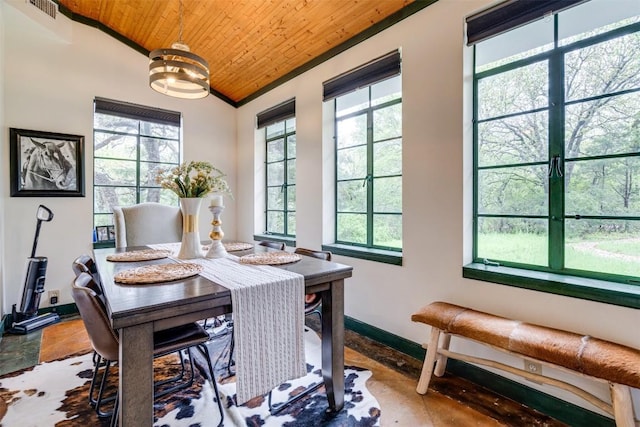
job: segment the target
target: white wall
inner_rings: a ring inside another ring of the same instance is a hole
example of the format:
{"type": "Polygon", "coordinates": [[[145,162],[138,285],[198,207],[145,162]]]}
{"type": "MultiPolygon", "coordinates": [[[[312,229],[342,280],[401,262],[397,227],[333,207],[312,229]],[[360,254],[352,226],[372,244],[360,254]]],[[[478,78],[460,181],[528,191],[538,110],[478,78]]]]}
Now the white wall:
{"type": "MultiPolygon", "coordinates": [[[[354,276],[346,282],[345,315],[419,343],[427,341],[428,327],[410,322],[410,315],[423,305],[436,300],[443,300],[526,321],[579,332],[640,348],[640,331],[637,327],[638,310],[462,278],[462,265],[470,256],[469,236],[463,235],[470,230],[469,190],[471,170],[462,163],[471,150],[470,126],[463,99],[463,59],[468,50],[464,46],[464,17],[490,4],[487,0],[441,0],[392,27],[273,90],[238,110],[238,170],[250,172],[261,154],[255,152],[255,113],[296,96],[297,144],[297,241],[299,246],[319,248],[322,242],[323,230],[330,226],[332,219],[322,215],[323,209],[334,197],[327,189],[333,178],[322,170],[323,162],[333,162],[333,152],[323,131],[322,82],[399,47],[402,51],[403,111],[403,266],[395,266],[336,255],[336,261],[354,266],[354,276]]],[[[261,212],[254,205],[254,183],[260,180],[248,173],[238,174],[238,238],[250,239],[253,232],[254,212],[261,212]]],[[[454,341],[452,347],[471,349],[478,355],[488,355],[521,367],[522,363],[491,352],[482,347],[454,341]]],[[[594,410],[579,399],[553,389],[525,382],[529,386],[536,387],[594,410]]],[[[606,386],[579,379],[582,385],[607,399],[608,393],[606,386]]],[[[638,391],[634,390],[636,408],[640,408],[638,391]]]]}
{"type": "MultiPolygon", "coordinates": [[[[5,236],[4,217],[2,213],[4,211],[5,201],[5,197],[0,197],[0,317],[3,313],[2,310],[4,298],[4,240],[1,236],[5,236]]],[[[4,8],[0,6],[0,82],[4,81],[5,58],[4,37],[4,8]]],[[[4,123],[5,110],[4,93],[4,86],[0,83],[0,125],[4,123]]],[[[8,165],[8,158],[4,149],[0,150],[0,165],[8,165]]],[[[8,184],[5,179],[5,174],[0,174],[0,188],[5,188],[8,184]]],[[[0,146],[4,147],[6,145],[7,137],[4,133],[0,135],[0,146]]]]}
{"type": "MultiPolygon", "coordinates": [[[[9,313],[12,304],[20,302],[25,260],[30,254],[36,223],[35,215],[37,206],[42,203],[55,212],[53,221],[42,225],[37,254],[49,258],[45,290],[61,289],[61,304],[73,303],[69,292],[72,276],[71,263],[76,256],[92,251],[93,173],[93,99],[97,96],[183,112],[184,159],[189,160],[207,160],[229,174],[231,188],[235,191],[235,109],[212,95],[202,100],[179,100],[156,93],[148,85],[148,58],[97,29],[71,21],[60,13],[55,21],[44,15],[45,26],[41,24],[43,14],[22,0],[4,0],[0,5],[0,22],[4,30],[4,51],[0,58],[4,78],[0,75],[4,114],[0,111],[1,134],[0,169],[1,196],[0,205],[0,232],[3,223],[7,232],[0,235],[0,267],[3,292],[2,313],[9,313]],[[9,149],[8,136],[10,127],[83,135],[85,139],[85,170],[86,198],[66,198],[9,197],[9,149]]],[[[225,234],[232,238],[235,234],[235,203],[226,197],[227,208],[223,217],[225,234]]],[[[201,237],[209,236],[211,214],[203,207],[200,224],[201,237]]],[[[41,302],[41,308],[49,305],[46,296],[41,302]]]]}

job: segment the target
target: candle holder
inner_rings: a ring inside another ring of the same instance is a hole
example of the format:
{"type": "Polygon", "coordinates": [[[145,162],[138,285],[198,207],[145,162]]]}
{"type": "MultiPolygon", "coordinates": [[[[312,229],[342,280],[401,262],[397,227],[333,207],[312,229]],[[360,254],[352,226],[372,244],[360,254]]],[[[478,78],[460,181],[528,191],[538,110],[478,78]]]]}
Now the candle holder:
{"type": "Polygon", "coordinates": [[[225,257],[227,253],[222,243],[222,241],[224,234],[221,227],[222,223],[220,216],[225,206],[208,206],[213,216],[212,225],[212,230],[209,235],[212,241],[210,247],[205,256],[207,258],[220,258],[225,257]]]}

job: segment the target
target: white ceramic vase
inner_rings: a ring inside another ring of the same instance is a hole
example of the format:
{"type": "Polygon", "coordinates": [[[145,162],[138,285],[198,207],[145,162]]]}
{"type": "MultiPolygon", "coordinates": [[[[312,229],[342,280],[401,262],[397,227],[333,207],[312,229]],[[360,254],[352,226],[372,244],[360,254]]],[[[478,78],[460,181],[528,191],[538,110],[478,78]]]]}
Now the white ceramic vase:
{"type": "Polygon", "coordinates": [[[201,208],[202,198],[180,198],[180,208],[182,213],[183,225],[182,241],[178,255],[178,259],[187,259],[202,258],[203,254],[198,227],[200,206],[201,208]]]}

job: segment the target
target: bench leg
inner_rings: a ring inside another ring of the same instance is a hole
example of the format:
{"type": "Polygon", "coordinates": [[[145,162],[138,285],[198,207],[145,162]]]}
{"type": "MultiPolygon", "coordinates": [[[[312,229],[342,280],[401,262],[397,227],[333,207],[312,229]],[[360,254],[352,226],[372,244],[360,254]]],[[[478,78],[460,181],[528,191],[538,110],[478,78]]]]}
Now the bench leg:
{"type": "Polygon", "coordinates": [[[633,405],[630,390],[628,386],[619,384],[610,383],[610,388],[613,408],[616,425],[616,427],[635,427],[635,424],[633,410],[633,405]]]}
{"type": "Polygon", "coordinates": [[[418,384],[416,390],[420,394],[426,394],[428,387],[434,368],[436,357],[438,353],[439,335],[440,337],[441,330],[432,326],[431,333],[423,366],[418,384]]]}
{"type": "MultiPolygon", "coordinates": [[[[446,366],[448,358],[442,354],[438,354],[435,367],[434,374],[435,376],[440,377],[445,373],[446,366]]],[[[448,350],[450,345],[451,335],[447,333],[443,333],[442,343],[440,348],[448,350]]]]}

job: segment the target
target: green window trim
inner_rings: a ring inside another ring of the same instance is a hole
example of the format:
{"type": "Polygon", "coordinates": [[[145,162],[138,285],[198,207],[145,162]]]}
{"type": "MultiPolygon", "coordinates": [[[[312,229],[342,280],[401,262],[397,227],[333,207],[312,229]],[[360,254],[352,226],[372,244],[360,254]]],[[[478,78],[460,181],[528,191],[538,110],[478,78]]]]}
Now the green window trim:
{"type": "Polygon", "coordinates": [[[554,15],[556,41],[554,48],[546,52],[474,74],[473,93],[474,107],[474,139],[473,164],[474,170],[473,213],[473,263],[463,267],[463,277],[608,303],[627,307],[640,308],[640,278],[626,275],[567,268],[565,264],[565,221],[573,219],[579,219],[640,221],[640,216],[618,215],[582,215],[565,212],[565,180],[562,173],[568,165],[600,160],[638,158],[640,152],[625,152],[617,154],[565,156],[565,111],[573,105],[586,103],[610,97],[618,97],[639,92],[640,87],[611,92],[596,96],[586,96],[565,100],[564,85],[565,78],[564,63],[565,55],[610,40],[640,31],[640,24],[633,24],[560,47],[557,40],[558,28],[558,16],[554,15]],[[479,189],[479,171],[503,170],[509,167],[541,166],[554,161],[557,173],[551,174],[549,181],[548,212],[543,215],[480,212],[479,189]],[[479,124],[486,122],[533,114],[540,111],[549,112],[549,124],[548,159],[505,165],[489,165],[479,166],[479,124]],[[479,219],[496,218],[540,219],[547,223],[548,231],[547,239],[548,265],[525,264],[497,259],[486,260],[478,254],[479,219]],[[523,69],[529,65],[548,62],[548,81],[549,85],[548,106],[502,115],[479,118],[478,81],[488,77],[503,74],[511,70],[523,69]]]}
{"type": "Polygon", "coordinates": [[[322,250],[332,252],[332,254],[367,260],[377,262],[401,266],[403,262],[403,256],[401,252],[379,249],[339,244],[322,244],[322,250]]]}
{"type": "Polygon", "coordinates": [[[464,266],[462,272],[464,278],[477,280],[505,285],[583,299],[636,309],[640,308],[640,286],[589,278],[512,267],[488,265],[476,262],[464,266]]]}
{"type": "Polygon", "coordinates": [[[295,180],[290,180],[289,175],[289,162],[293,162],[295,170],[296,157],[289,154],[289,142],[292,137],[295,145],[296,128],[295,125],[295,117],[272,123],[264,127],[265,137],[265,230],[262,234],[274,237],[279,237],[285,240],[295,240],[295,231],[290,230],[289,217],[296,214],[295,208],[289,209],[290,202],[296,187],[295,180]],[[269,171],[270,165],[282,164],[283,174],[283,184],[269,185],[269,171]],[[283,140],[283,158],[278,160],[269,161],[269,143],[279,140],[283,140]],[[282,204],[281,209],[270,208],[269,190],[280,188],[282,195],[282,204]],[[269,213],[282,213],[283,219],[283,232],[279,232],[270,228],[269,213]],[[273,136],[269,137],[269,130],[273,125],[282,124],[283,128],[283,133],[277,133],[273,136]],[[293,123],[292,127],[288,126],[293,123]]]}
{"type": "MultiPolygon", "coordinates": [[[[149,175],[157,168],[169,169],[178,165],[182,156],[181,133],[181,113],[101,98],[95,98],[94,103],[93,144],[93,162],[94,166],[93,187],[93,218],[94,226],[113,226],[112,211],[113,206],[126,206],[147,201],[154,201],[169,204],[173,196],[164,192],[160,186],[149,180],[149,175]],[[162,146],[173,146],[174,158],[164,158],[160,152],[162,146]],[[153,155],[143,152],[143,148],[151,149],[159,151],[153,155]],[[126,148],[121,151],[115,149],[119,145],[126,148]]],[[[112,247],[116,244],[113,240],[94,241],[93,248],[112,247]]]]}
{"type": "MultiPolygon", "coordinates": [[[[334,119],[335,139],[335,185],[335,222],[334,245],[344,254],[394,264],[401,264],[401,257],[393,256],[389,258],[385,256],[378,256],[376,251],[401,253],[401,247],[380,244],[376,243],[375,226],[375,218],[390,217],[399,217],[402,222],[402,211],[384,210],[376,210],[374,204],[376,197],[375,189],[378,182],[382,183],[387,179],[402,178],[401,165],[399,167],[400,172],[388,173],[380,172],[375,170],[378,157],[375,153],[377,148],[388,142],[400,141],[400,147],[402,143],[401,129],[395,134],[376,137],[374,129],[377,122],[375,118],[376,113],[390,109],[396,106],[402,107],[402,97],[400,96],[384,102],[374,96],[375,83],[359,90],[366,90],[367,96],[367,104],[356,110],[340,116],[336,115],[334,119]],[[355,177],[348,176],[340,178],[340,153],[362,148],[367,152],[361,156],[365,158],[366,175],[355,177]],[[339,128],[340,123],[363,117],[366,122],[366,141],[341,147],[338,143],[340,137],[339,128]],[[361,209],[352,209],[340,210],[339,205],[339,189],[341,184],[366,187],[364,201],[361,209]],[[364,216],[365,230],[366,234],[361,241],[351,241],[340,238],[341,227],[340,218],[347,218],[353,216],[364,216]]],[[[342,97],[333,98],[335,112],[339,111],[338,103],[342,97]]]]}

